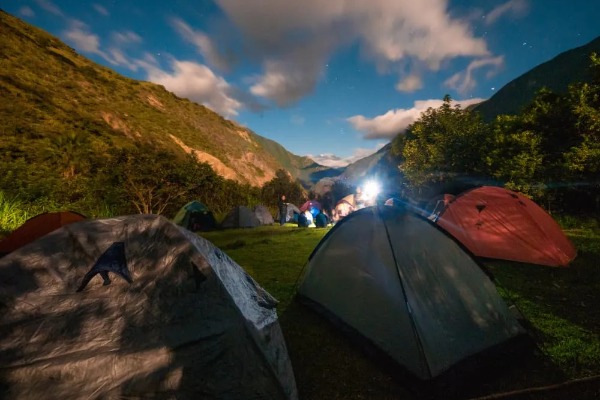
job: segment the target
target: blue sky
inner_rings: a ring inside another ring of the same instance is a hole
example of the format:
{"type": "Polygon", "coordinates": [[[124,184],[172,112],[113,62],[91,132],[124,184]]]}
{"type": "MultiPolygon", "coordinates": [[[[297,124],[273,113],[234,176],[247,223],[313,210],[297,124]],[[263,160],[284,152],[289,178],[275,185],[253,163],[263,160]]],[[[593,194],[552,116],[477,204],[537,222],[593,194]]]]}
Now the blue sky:
{"type": "Polygon", "coordinates": [[[294,154],[307,155],[326,165],[342,165],[372,153],[387,143],[429,107],[437,107],[446,93],[464,106],[488,98],[512,79],[566,50],[583,45],[600,35],[600,8],[595,0],[519,0],[470,2],[466,0],[216,0],[212,1],[156,0],[133,1],[27,0],[0,0],[0,8],[58,37],[83,55],[128,77],[159,83],[180,96],[196,101],[268,138],[275,140],[294,154]]]}

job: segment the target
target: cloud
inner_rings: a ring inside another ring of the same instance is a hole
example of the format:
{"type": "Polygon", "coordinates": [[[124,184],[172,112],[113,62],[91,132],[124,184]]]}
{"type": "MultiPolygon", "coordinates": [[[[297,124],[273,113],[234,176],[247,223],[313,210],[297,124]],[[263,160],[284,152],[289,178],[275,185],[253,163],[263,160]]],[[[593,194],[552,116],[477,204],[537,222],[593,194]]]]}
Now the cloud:
{"type": "Polygon", "coordinates": [[[413,74],[408,76],[402,80],[396,85],[396,89],[401,92],[413,92],[423,87],[423,83],[421,77],[415,74],[413,74]]]}
{"type": "Polygon", "coordinates": [[[485,22],[488,26],[492,24],[505,15],[510,15],[516,18],[522,17],[528,13],[529,9],[529,5],[527,0],[509,0],[507,2],[497,6],[485,16],[485,22]]]}
{"type": "Polygon", "coordinates": [[[23,6],[19,8],[18,13],[23,16],[26,17],[34,17],[35,15],[34,11],[28,6],[23,6]]]}
{"type": "Polygon", "coordinates": [[[93,7],[96,12],[104,16],[109,16],[109,13],[107,9],[103,6],[99,4],[95,3],[94,5],[93,3],[93,7]]]}
{"type": "MultiPolygon", "coordinates": [[[[425,100],[415,101],[413,107],[408,109],[400,109],[390,110],[383,114],[372,118],[368,118],[361,115],[353,116],[347,119],[356,130],[363,133],[363,139],[391,139],[400,133],[404,133],[408,126],[420,118],[421,114],[429,108],[437,108],[443,104],[443,100],[430,99],[432,100],[425,100]]],[[[453,104],[459,104],[463,107],[483,101],[485,99],[476,98],[466,100],[452,101],[453,104]]]]}
{"type": "Polygon", "coordinates": [[[174,60],[172,64],[173,73],[169,73],[153,67],[149,64],[143,64],[148,70],[148,80],[155,83],[163,85],[168,90],[173,92],[179,96],[187,98],[202,104],[218,113],[228,116],[234,116],[238,114],[238,110],[242,107],[242,103],[232,96],[233,88],[221,77],[214,74],[207,66],[189,61],[182,61],[174,60]]]}
{"type": "Polygon", "coordinates": [[[473,90],[476,86],[476,81],[473,75],[475,70],[484,67],[492,67],[485,76],[489,78],[494,75],[500,67],[502,67],[504,63],[504,56],[498,56],[496,57],[478,59],[471,62],[465,71],[456,73],[445,81],[444,85],[455,90],[459,93],[466,94],[469,90],[473,90]]]}
{"type": "Polygon", "coordinates": [[[36,0],[36,2],[40,8],[54,15],[63,17],[64,15],[61,9],[49,0],[36,0]]]}
{"type": "Polygon", "coordinates": [[[297,125],[303,125],[305,122],[305,118],[301,116],[297,115],[293,115],[290,120],[292,124],[297,125]]]}
{"type": "MultiPolygon", "coordinates": [[[[481,57],[490,55],[485,41],[474,36],[468,24],[462,20],[452,18],[447,9],[449,3],[445,0],[404,0],[338,1],[307,0],[300,2],[273,0],[216,0],[235,30],[240,32],[244,42],[242,46],[247,52],[246,59],[262,62],[263,72],[254,78],[256,82],[250,89],[253,94],[266,98],[281,106],[287,106],[312,92],[324,72],[323,66],[336,50],[357,44],[363,57],[385,71],[396,71],[408,61],[425,69],[438,70],[442,62],[457,57],[481,57]]],[[[417,80],[413,77],[409,80],[398,85],[401,90],[417,87],[417,80]]]]}
{"type": "Polygon", "coordinates": [[[220,54],[217,47],[213,43],[209,36],[202,32],[193,29],[185,22],[181,19],[177,18],[171,18],[170,22],[173,27],[179,34],[183,38],[194,45],[199,53],[203,56],[206,61],[213,66],[221,70],[226,71],[230,69],[232,61],[220,54]]]}
{"type": "Polygon", "coordinates": [[[361,159],[373,154],[385,146],[386,142],[378,142],[374,148],[355,148],[351,156],[345,157],[340,157],[335,155],[331,153],[326,153],[315,155],[308,155],[306,156],[312,159],[319,164],[329,167],[334,168],[339,168],[344,167],[361,159]]]}
{"type": "Polygon", "coordinates": [[[130,31],[125,31],[121,32],[111,32],[111,40],[115,43],[121,45],[137,44],[142,42],[143,40],[139,35],[134,32],[130,31]]]}
{"type": "Polygon", "coordinates": [[[100,40],[98,36],[90,32],[88,26],[84,23],[78,20],[70,20],[69,29],[63,32],[63,36],[67,42],[71,43],[74,47],[83,52],[99,55],[108,60],[108,56],[100,50],[100,40]]]}

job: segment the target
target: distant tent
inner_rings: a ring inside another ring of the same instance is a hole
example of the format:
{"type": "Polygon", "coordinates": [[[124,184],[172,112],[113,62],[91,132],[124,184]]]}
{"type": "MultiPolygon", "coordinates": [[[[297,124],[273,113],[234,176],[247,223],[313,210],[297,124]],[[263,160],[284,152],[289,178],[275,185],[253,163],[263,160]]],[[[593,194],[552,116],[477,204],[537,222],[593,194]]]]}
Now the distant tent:
{"type": "Polygon", "coordinates": [[[135,215],[109,219],[85,221],[63,227],[0,260],[0,297],[5,307],[0,315],[0,377],[2,388],[12,398],[95,398],[126,398],[297,399],[294,375],[275,309],[276,301],[235,262],[211,243],[158,215],[135,215]]]}
{"type": "Polygon", "coordinates": [[[404,208],[382,206],[365,208],[351,214],[333,227],[313,251],[298,289],[299,296],[334,319],[348,326],[420,379],[429,379],[440,375],[459,362],[525,332],[514,318],[496,290],[494,285],[473,258],[432,222],[404,208]]]}
{"type": "Polygon", "coordinates": [[[304,203],[299,209],[303,212],[307,211],[307,210],[311,213],[313,217],[317,215],[322,209],[321,205],[318,201],[314,200],[309,200],[304,203]]]}
{"type": "Polygon", "coordinates": [[[213,214],[206,205],[198,201],[192,201],[183,206],[177,213],[173,219],[174,223],[191,231],[207,231],[215,229],[217,224],[213,214]]]}
{"type": "Polygon", "coordinates": [[[436,221],[438,225],[450,233],[476,256],[551,266],[567,266],[576,256],[575,248],[552,217],[535,203],[521,194],[500,187],[484,186],[460,194],[441,211],[436,221]]]}
{"type": "Polygon", "coordinates": [[[60,212],[49,212],[43,213],[29,219],[4,239],[0,241],[0,256],[7,254],[65,225],[87,219],[84,215],[71,211],[62,211],[60,212]]]}
{"type": "Polygon", "coordinates": [[[222,222],[221,225],[222,228],[248,228],[260,226],[260,222],[254,212],[247,207],[243,206],[236,206],[228,213],[222,222]]]}
{"type": "MultiPolygon", "coordinates": [[[[298,216],[301,212],[297,206],[291,203],[286,203],[286,217],[285,222],[298,222],[298,216]]],[[[278,210],[277,219],[279,222],[279,212],[278,210]]]]}
{"type": "Polygon", "coordinates": [[[257,205],[254,209],[254,213],[258,219],[261,226],[262,225],[270,225],[274,223],[274,220],[269,210],[266,206],[262,205],[257,205]]]}

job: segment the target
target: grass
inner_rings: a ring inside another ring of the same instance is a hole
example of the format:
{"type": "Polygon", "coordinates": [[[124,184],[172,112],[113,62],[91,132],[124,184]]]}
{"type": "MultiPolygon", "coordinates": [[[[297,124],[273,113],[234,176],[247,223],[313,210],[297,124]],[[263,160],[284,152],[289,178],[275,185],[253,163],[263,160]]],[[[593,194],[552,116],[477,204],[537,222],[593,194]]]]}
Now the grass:
{"type": "MultiPolygon", "coordinates": [[[[201,233],[235,260],[268,291],[279,300],[278,311],[301,399],[419,399],[431,396],[431,391],[419,391],[394,369],[357,345],[327,320],[295,300],[295,286],[310,253],[329,229],[304,229],[286,225],[201,233]]],[[[490,261],[485,263],[496,277],[499,291],[508,304],[514,304],[528,320],[528,325],[537,344],[537,350],[504,368],[496,370],[484,370],[473,380],[455,390],[433,397],[442,398],[468,398],[559,383],[600,374],[600,279],[600,229],[595,222],[571,222],[566,232],[578,248],[578,256],[569,268],[552,268],[508,262],[490,261]]],[[[548,392],[541,392],[513,398],[529,399],[600,398],[600,383],[594,381],[548,392]]]]}
{"type": "Polygon", "coordinates": [[[14,230],[24,223],[30,216],[29,212],[26,210],[24,205],[17,199],[10,198],[0,191],[0,235],[14,230]]]}

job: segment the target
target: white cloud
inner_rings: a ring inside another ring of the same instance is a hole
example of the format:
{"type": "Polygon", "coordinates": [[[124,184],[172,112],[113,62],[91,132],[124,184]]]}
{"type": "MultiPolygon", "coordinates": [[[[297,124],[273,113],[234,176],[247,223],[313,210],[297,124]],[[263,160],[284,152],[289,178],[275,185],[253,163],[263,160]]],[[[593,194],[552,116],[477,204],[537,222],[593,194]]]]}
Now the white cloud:
{"type": "Polygon", "coordinates": [[[207,66],[189,61],[182,61],[174,60],[172,64],[173,73],[169,73],[153,67],[149,64],[143,64],[148,70],[148,80],[164,86],[168,90],[173,92],[179,96],[187,98],[202,104],[218,113],[228,116],[234,116],[238,114],[238,110],[242,107],[242,103],[232,96],[233,88],[221,77],[214,74],[207,66]]]}
{"type": "Polygon", "coordinates": [[[345,157],[340,157],[335,155],[331,153],[326,153],[315,155],[306,155],[319,164],[329,167],[336,168],[344,167],[361,159],[373,154],[379,150],[388,143],[385,142],[377,142],[374,148],[355,148],[351,156],[345,157]]]}
{"type": "MultiPolygon", "coordinates": [[[[481,57],[490,55],[485,41],[474,36],[468,24],[462,20],[452,18],[449,14],[447,0],[390,0],[350,1],[334,0],[326,2],[319,0],[307,0],[300,2],[273,0],[217,0],[223,11],[243,38],[243,47],[248,50],[247,58],[259,60],[263,63],[263,72],[251,89],[253,94],[269,99],[281,106],[289,105],[312,91],[323,73],[324,65],[334,52],[346,46],[358,44],[364,57],[379,67],[381,71],[395,71],[408,62],[433,71],[439,69],[442,62],[457,57],[481,57]]],[[[398,87],[409,89],[418,85],[414,77],[398,87]]]]}
{"type": "Polygon", "coordinates": [[[299,115],[293,115],[290,120],[292,124],[297,125],[303,125],[305,122],[305,118],[299,115]]]}
{"type": "Polygon", "coordinates": [[[18,13],[23,16],[26,17],[34,17],[35,15],[34,11],[28,6],[23,6],[19,9],[18,13]]]}
{"type": "Polygon", "coordinates": [[[109,16],[109,13],[107,9],[103,6],[99,4],[95,3],[94,5],[93,3],[93,7],[96,12],[104,16],[109,16]]]}
{"type": "Polygon", "coordinates": [[[49,0],[36,0],[36,4],[37,3],[39,7],[52,14],[63,17],[64,15],[61,9],[52,2],[49,0]]]}
{"type": "MultiPolygon", "coordinates": [[[[404,133],[408,126],[420,118],[421,114],[429,108],[437,108],[443,104],[443,100],[432,99],[428,100],[415,101],[413,107],[408,109],[400,109],[390,110],[383,114],[372,118],[368,118],[361,115],[353,116],[347,119],[356,130],[362,132],[364,139],[391,139],[400,133],[404,133]]],[[[463,107],[478,103],[485,99],[474,98],[473,99],[452,101],[452,104],[459,104],[463,107]]]]}
{"type": "Polygon", "coordinates": [[[228,70],[230,67],[231,61],[227,59],[219,53],[218,49],[214,44],[209,36],[202,32],[193,29],[181,19],[177,18],[171,18],[170,22],[174,29],[186,40],[194,45],[199,53],[203,56],[206,61],[213,66],[221,70],[228,70]]]}
{"type": "Polygon", "coordinates": [[[494,75],[504,64],[504,56],[498,56],[496,57],[478,59],[471,62],[465,71],[456,73],[445,81],[444,85],[457,91],[458,93],[465,94],[470,90],[475,88],[477,83],[474,77],[474,71],[483,67],[492,67],[485,76],[489,78],[494,75]]]}
{"type": "Polygon", "coordinates": [[[130,31],[125,31],[121,32],[111,32],[111,40],[115,43],[121,45],[137,44],[142,42],[143,40],[139,35],[134,32],[130,31]]]}
{"type": "Polygon", "coordinates": [[[423,83],[421,77],[415,74],[413,74],[408,76],[402,80],[396,85],[396,89],[401,92],[413,92],[423,87],[423,83]]]}
{"type": "Polygon", "coordinates": [[[485,16],[485,22],[488,26],[492,24],[505,15],[510,15],[516,18],[522,17],[528,13],[529,9],[529,5],[527,0],[509,0],[507,2],[497,6],[485,16]]]}
{"type": "Polygon", "coordinates": [[[83,52],[100,55],[105,58],[108,56],[100,50],[100,40],[98,36],[90,32],[88,26],[84,23],[78,20],[71,20],[70,23],[69,29],[63,32],[63,36],[67,42],[71,43],[74,47],[83,52]]]}

